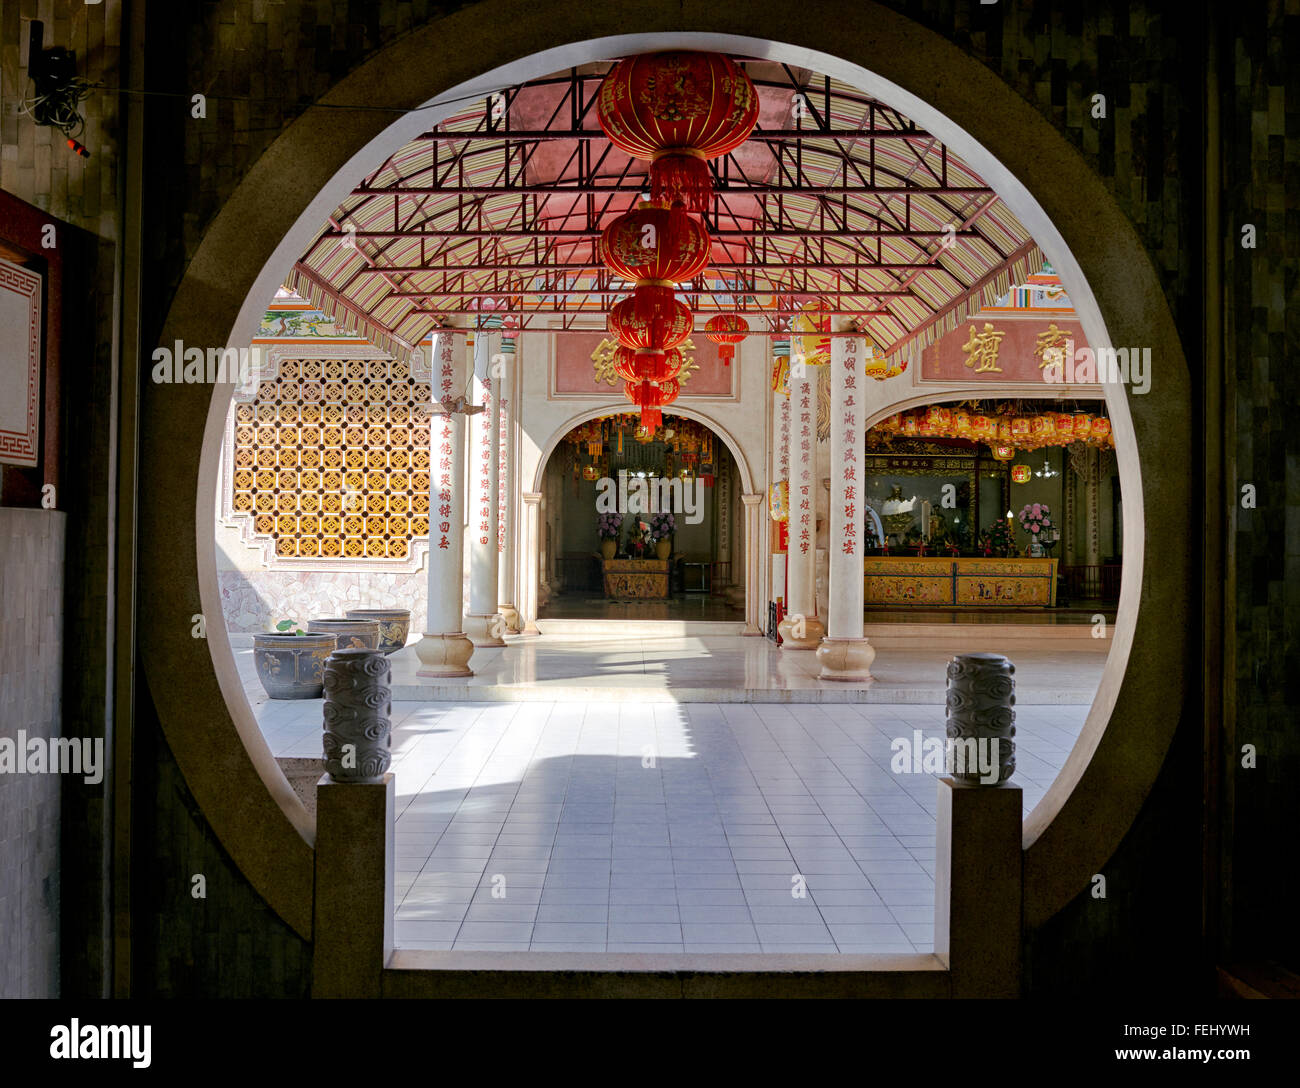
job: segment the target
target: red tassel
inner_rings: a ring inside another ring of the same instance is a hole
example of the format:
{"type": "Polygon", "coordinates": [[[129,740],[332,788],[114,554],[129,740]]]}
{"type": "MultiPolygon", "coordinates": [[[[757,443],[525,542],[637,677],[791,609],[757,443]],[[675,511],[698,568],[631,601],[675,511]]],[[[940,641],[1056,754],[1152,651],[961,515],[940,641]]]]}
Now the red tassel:
{"type": "Polygon", "coordinates": [[[652,163],[650,174],[652,200],[668,200],[672,204],[680,204],[689,212],[703,213],[708,210],[712,196],[711,177],[706,160],[691,154],[683,153],[671,153],[660,156],[652,163]]]}
{"type": "Polygon", "coordinates": [[[728,344],[721,344],[719,347],[719,356],[722,361],[724,366],[729,366],[735,350],[734,345],[728,344]]]}

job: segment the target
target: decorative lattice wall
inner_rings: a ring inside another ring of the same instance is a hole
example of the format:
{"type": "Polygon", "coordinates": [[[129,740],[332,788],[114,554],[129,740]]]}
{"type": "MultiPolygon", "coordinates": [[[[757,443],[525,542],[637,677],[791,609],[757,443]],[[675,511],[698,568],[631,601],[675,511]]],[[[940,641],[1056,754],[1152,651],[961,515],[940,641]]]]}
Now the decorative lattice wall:
{"type": "Polygon", "coordinates": [[[406,362],[383,359],[288,359],[279,361],[273,378],[261,380],[253,397],[235,405],[231,511],[251,517],[253,538],[271,538],[273,555],[281,559],[360,560],[407,559],[414,540],[428,535],[431,393],[427,383],[413,381],[406,362]]]}

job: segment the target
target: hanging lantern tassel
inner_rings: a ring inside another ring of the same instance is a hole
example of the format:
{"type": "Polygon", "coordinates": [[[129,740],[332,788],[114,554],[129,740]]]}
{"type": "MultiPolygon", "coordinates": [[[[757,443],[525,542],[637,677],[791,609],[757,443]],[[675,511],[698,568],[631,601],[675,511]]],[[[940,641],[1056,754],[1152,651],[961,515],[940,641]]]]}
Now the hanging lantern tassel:
{"type": "Polygon", "coordinates": [[[712,180],[705,156],[694,148],[672,148],[657,154],[652,161],[650,172],[652,200],[667,201],[674,206],[679,206],[685,211],[703,214],[709,209],[712,195],[712,180]]]}
{"type": "Polygon", "coordinates": [[[642,407],[641,412],[641,424],[648,435],[653,435],[657,429],[662,426],[662,410],[656,407],[642,407]]]}

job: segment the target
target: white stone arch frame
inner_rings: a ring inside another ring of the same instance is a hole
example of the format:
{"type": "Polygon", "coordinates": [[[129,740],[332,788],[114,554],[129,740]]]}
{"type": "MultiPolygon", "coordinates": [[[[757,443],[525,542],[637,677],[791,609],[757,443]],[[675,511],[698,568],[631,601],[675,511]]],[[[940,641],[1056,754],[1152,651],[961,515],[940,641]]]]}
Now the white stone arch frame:
{"type": "MultiPolygon", "coordinates": [[[[597,407],[584,409],[561,422],[539,449],[539,458],[532,483],[532,491],[540,490],[546,466],[558,445],[569,432],[581,424],[600,417],[629,411],[632,407],[625,401],[613,401],[597,407]]],[[[742,491],[748,494],[754,492],[753,476],[741,445],[729,431],[704,411],[682,404],[680,400],[664,408],[665,414],[678,415],[708,427],[724,441],[739,471],[742,491]]]]}

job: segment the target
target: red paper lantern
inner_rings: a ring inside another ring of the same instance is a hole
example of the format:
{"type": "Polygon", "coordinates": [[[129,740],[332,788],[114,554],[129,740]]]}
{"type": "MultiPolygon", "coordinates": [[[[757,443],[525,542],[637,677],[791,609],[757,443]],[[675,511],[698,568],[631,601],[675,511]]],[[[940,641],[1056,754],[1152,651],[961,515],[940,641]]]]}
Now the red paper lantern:
{"type": "Polygon", "coordinates": [[[638,289],[638,293],[615,304],[608,317],[607,328],[622,346],[661,354],[683,342],[691,332],[693,316],[688,307],[670,295],[669,303],[663,303],[651,296],[639,294],[643,289],[638,289]]]}
{"type": "Polygon", "coordinates": [[[677,380],[671,380],[661,384],[646,382],[626,382],[624,388],[625,394],[630,401],[641,409],[641,423],[650,435],[662,424],[662,407],[675,401],[679,394],[680,388],[677,380]]]}
{"type": "Polygon", "coordinates": [[[603,230],[599,243],[600,259],[610,270],[628,280],[668,287],[698,277],[709,264],[711,240],[707,230],[701,222],[686,215],[672,213],[668,208],[643,203],[637,209],[619,216],[603,230]]]}
{"type": "Polygon", "coordinates": [[[614,354],[613,366],[617,376],[631,382],[664,382],[678,378],[684,363],[684,358],[679,350],[675,348],[669,350],[661,356],[654,354],[641,354],[635,349],[619,347],[614,354]]]}
{"type": "Polygon", "coordinates": [[[635,158],[651,160],[651,195],[699,213],[707,209],[712,192],[707,160],[732,151],[748,138],[759,116],[759,97],[747,74],[725,55],[706,52],[666,52],[624,58],[606,75],[597,94],[597,119],[612,144],[635,158]]]}
{"type": "Polygon", "coordinates": [[[706,337],[719,345],[719,354],[724,366],[728,366],[735,352],[734,345],[740,343],[749,331],[748,323],[738,314],[718,314],[708,320],[705,325],[706,337]]]}

